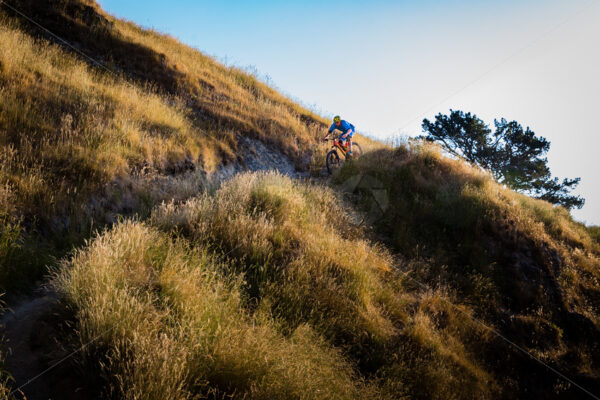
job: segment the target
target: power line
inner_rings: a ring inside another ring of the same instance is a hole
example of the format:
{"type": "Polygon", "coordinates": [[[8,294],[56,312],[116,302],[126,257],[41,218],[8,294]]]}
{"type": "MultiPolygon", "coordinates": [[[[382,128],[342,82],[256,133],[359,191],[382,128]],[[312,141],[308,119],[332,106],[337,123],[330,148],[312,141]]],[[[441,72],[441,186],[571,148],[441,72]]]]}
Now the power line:
{"type": "MultiPolygon", "coordinates": [[[[97,65],[116,77],[118,79],[122,79],[127,84],[135,88],[135,86],[121,77],[121,76],[98,60],[85,53],[70,43],[66,40],[48,29],[19,10],[2,0],[0,0],[0,4],[3,5],[39,28],[56,39],[61,43],[67,46],[86,59],[92,62],[93,65],[97,65]]],[[[21,391],[23,388],[47,373],[77,354],[82,351],[88,346],[96,341],[114,329],[117,325],[114,325],[98,335],[41,372],[28,380],[10,393],[9,396],[12,396],[21,391]]]]}
{"type": "Polygon", "coordinates": [[[542,39],[572,20],[572,19],[586,11],[598,3],[596,0],[592,0],[587,6],[576,12],[548,30],[544,32],[528,44],[515,51],[480,75],[475,79],[456,91],[444,98],[440,101],[432,105],[424,111],[420,113],[396,130],[397,133],[401,133],[405,128],[420,118],[433,109],[439,106],[480,81],[496,69],[505,64],[511,59],[534,45],[542,39]]]}
{"type": "Polygon", "coordinates": [[[82,351],[88,346],[106,334],[114,329],[117,325],[114,325],[98,335],[80,347],[58,361],[38,374],[28,380],[20,386],[12,391],[8,396],[12,396],[19,392],[26,386],[58,366],[64,362],[78,353],[82,351]]]}
{"type": "Polygon", "coordinates": [[[66,40],[59,36],[55,34],[40,24],[17,9],[13,7],[4,1],[0,0],[0,3],[27,20],[35,25],[61,42],[65,45],[69,47],[79,54],[93,63],[101,67],[118,78],[121,78],[118,74],[106,66],[101,62],[88,55],[71,44],[66,40]]]}

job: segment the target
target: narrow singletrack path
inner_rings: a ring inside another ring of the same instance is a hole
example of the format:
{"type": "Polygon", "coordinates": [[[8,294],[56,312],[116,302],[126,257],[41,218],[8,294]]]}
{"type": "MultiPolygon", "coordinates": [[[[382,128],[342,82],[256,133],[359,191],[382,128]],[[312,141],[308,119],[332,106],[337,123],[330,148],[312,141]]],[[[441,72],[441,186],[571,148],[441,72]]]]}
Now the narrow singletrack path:
{"type": "Polygon", "coordinates": [[[21,300],[11,309],[7,310],[0,320],[6,353],[5,368],[13,377],[12,388],[14,390],[25,385],[21,390],[13,394],[14,398],[32,400],[65,399],[91,399],[96,398],[83,388],[85,384],[69,370],[69,365],[65,363],[44,373],[28,383],[28,381],[49,368],[53,364],[67,351],[58,344],[58,337],[59,332],[55,315],[56,306],[58,301],[55,293],[43,287],[35,292],[31,297],[21,300]]]}

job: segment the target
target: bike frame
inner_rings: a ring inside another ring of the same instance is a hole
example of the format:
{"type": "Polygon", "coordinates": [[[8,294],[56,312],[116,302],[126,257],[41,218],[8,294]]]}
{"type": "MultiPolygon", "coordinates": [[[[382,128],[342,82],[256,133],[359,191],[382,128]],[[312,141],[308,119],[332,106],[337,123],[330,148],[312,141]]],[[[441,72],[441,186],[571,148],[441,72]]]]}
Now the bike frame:
{"type": "Polygon", "coordinates": [[[330,140],[333,140],[332,150],[334,149],[338,149],[342,154],[345,158],[347,151],[347,149],[343,146],[338,138],[335,138],[330,140]]]}

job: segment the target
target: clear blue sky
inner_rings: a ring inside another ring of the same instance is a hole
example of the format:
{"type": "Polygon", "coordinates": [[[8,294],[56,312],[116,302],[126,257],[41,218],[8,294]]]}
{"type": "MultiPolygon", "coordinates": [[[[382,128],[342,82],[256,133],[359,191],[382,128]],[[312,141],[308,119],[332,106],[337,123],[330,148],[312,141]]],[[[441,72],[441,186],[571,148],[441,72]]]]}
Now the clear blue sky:
{"type": "Polygon", "coordinates": [[[552,173],[560,178],[581,176],[582,182],[576,192],[587,199],[584,209],[573,212],[576,219],[600,225],[600,130],[596,117],[600,109],[600,0],[492,0],[336,1],[218,1],[208,2],[187,0],[157,1],[99,0],[100,4],[111,14],[172,35],[184,42],[228,64],[254,67],[285,93],[327,114],[340,114],[359,129],[381,139],[400,134],[414,136],[421,133],[420,122],[450,108],[473,112],[489,123],[500,117],[518,121],[552,142],[549,158],[552,173]]]}

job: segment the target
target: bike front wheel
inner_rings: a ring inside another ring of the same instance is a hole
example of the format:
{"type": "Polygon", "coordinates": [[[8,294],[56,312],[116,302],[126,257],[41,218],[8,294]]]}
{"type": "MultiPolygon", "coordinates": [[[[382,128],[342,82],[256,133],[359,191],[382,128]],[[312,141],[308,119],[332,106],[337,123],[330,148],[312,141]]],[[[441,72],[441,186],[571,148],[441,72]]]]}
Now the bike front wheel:
{"type": "Polygon", "coordinates": [[[333,172],[334,171],[340,167],[340,159],[338,154],[336,150],[331,150],[326,156],[326,164],[329,174],[332,174],[333,172]]]}

